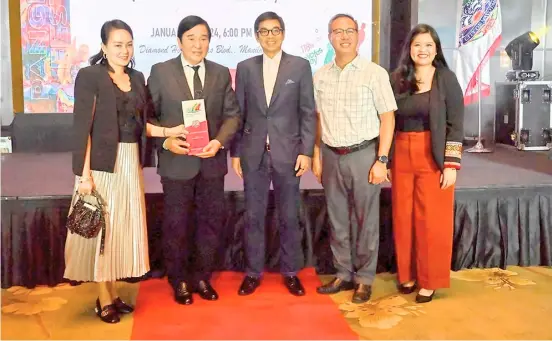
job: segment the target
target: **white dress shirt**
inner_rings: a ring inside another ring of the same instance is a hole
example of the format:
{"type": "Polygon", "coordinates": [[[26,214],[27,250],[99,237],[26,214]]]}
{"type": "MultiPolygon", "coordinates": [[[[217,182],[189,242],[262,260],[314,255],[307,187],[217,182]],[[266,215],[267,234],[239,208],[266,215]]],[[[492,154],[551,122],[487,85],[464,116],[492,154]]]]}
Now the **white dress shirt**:
{"type": "Polygon", "coordinates": [[[193,68],[191,67],[194,66],[199,65],[200,67],[198,71],[201,82],[204,87],[205,81],[205,64],[203,59],[199,64],[194,64],[190,63],[186,60],[182,54],[181,53],[181,58],[182,64],[186,79],[192,95],[193,98],[194,96],[195,90],[193,84],[193,80],[195,72],[193,68]]]}
{"type": "MultiPolygon", "coordinates": [[[[199,64],[195,64],[189,63],[181,53],[181,60],[184,72],[192,97],[194,97],[194,82],[193,80],[195,73],[194,69],[191,67],[198,65],[201,67],[198,69],[199,76],[203,87],[205,83],[205,64],[203,59],[199,64]]],[[[167,149],[166,143],[167,139],[163,143],[163,149],[167,149]]]]}
{"type": "MultiPolygon", "coordinates": [[[[265,94],[267,106],[271,105],[270,104],[271,98],[273,94],[275,84],[277,76],[282,55],[281,49],[272,59],[265,54],[263,54],[263,78],[265,94]]],[[[267,143],[269,143],[269,138],[267,133],[267,143]]]]}

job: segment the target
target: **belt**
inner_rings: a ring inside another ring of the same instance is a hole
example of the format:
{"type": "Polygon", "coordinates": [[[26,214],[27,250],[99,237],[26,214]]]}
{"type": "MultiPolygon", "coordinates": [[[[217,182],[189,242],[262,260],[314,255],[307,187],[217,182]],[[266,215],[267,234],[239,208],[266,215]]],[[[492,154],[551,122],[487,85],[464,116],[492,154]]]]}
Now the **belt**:
{"type": "Polygon", "coordinates": [[[355,145],[344,147],[332,147],[327,145],[327,147],[335,153],[339,155],[344,155],[359,151],[366,148],[371,145],[374,141],[376,139],[371,139],[373,140],[367,140],[355,145]]]}

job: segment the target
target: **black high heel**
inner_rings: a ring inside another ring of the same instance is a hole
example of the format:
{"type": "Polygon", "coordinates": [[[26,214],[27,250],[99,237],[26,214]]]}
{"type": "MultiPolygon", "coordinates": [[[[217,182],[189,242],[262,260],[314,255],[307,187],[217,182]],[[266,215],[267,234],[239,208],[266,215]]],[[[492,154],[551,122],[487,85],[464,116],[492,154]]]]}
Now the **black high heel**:
{"type": "Polygon", "coordinates": [[[134,307],[121,300],[120,297],[117,297],[113,302],[113,306],[114,306],[118,313],[125,314],[131,313],[134,311],[134,307]]]}
{"type": "Polygon", "coordinates": [[[418,303],[427,303],[431,301],[435,293],[435,289],[432,294],[429,296],[420,295],[419,292],[417,295],[415,301],[418,303]]]}
{"type": "Polygon", "coordinates": [[[114,305],[113,304],[104,306],[102,309],[100,303],[99,298],[96,300],[96,304],[95,311],[97,315],[103,322],[110,323],[116,323],[120,322],[119,314],[118,313],[114,305]]]}
{"type": "Polygon", "coordinates": [[[411,286],[405,286],[402,284],[400,284],[396,287],[398,287],[398,291],[402,294],[406,294],[405,295],[413,293],[416,289],[416,283],[415,283],[411,286]]]}

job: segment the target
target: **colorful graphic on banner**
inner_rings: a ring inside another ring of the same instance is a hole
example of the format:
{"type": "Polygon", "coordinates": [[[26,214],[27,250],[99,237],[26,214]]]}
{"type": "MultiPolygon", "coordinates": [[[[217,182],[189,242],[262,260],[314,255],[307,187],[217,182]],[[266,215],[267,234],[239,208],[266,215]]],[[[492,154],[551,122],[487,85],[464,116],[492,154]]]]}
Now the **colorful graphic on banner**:
{"type": "Polygon", "coordinates": [[[303,0],[298,3],[292,0],[265,1],[253,0],[203,0],[200,6],[194,3],[194,13],[189,12],[191,0],[158,0],[154,1],[106,0],[20,0],[25,113],[73,112],[74,80],[79,69],[88,65],[88,59],[100,50],[100,28],[105,21],[117,18],[129,24],[133,30],[134,38],[136,68],[148,77],[152,65],[176,57],[180,52],[177,44],[176,29],[180,20],[187,15],[193,14],[201,16],[210,23],[212,34],[209,52],[206,58],[228,67],[233,78],[238,62],[262,53],[254,34],[253,23],[258,15],[267,11],[274,11],[283,17],[286,27],[283,48],[288,53],[300,56],[310,61],[313,72],[334,59],[334,50],[328,42],[327,26],[329,19],[337,13],[350,13],[359,21],[359,52],[367,58],[371,58],[371,44],[361,43],[371,41],[371,2],[362,0],[341,0],[338,4],[330,0],[303,0]]]}
{"type": "Polygon", "coordinates": [[[73,104],[73,86],[75,75],[82,65],[86,65],[89,57],[89,47],[84,44],[77,46],[76,40],[71,38],[70,13],[70,0],[51,0],[45,1],[21,0],[21,31],[25,112],[41,113],[56,112],[72,112],[73,104]]]}

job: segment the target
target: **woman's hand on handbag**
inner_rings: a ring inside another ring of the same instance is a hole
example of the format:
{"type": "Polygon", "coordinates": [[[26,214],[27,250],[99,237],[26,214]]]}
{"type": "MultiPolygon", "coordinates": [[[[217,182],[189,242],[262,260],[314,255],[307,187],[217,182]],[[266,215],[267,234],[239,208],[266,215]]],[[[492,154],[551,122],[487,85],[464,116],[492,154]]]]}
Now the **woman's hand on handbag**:
{"type": "Polygon", "coordinates": [[[94,189],[94,183],[92,177],[84,178],[85,177],[79,179],[78,193],[81,195],[87,195],[91,194],[93,189],[94,189]]]}

